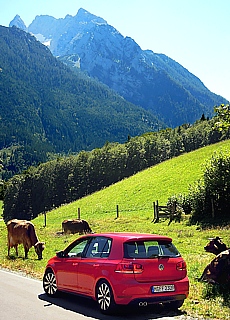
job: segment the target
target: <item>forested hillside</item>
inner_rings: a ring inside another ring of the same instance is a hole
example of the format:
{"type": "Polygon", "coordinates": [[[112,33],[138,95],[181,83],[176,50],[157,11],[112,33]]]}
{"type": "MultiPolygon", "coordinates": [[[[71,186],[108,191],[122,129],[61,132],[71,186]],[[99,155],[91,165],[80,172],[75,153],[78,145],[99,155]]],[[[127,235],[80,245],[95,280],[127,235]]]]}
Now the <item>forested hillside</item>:
{"type": "Polygon", "coordinates": [[[152,114],[139,107],[127,102],[104,85],[83,75],[80,76],[72,72],[52,55],[48,48],[43,45],[34,37],[15,27],[9,28],[0,26],[0,116],[1,120],[0,133],[0,143],[1,157],[4,164],[4,173],[3,178],[8,178],[14,174],[19,172],[31,165],[46,161],[51,153],[60,153],[77,152],[103,146],[106,141],[126,142],[129,136],[136,136],[149,131],[155,130],[162,126],[152,114]]]}
{"type": "Polygon", "coordinates": [[[7,182],[4,200],[4,220],[6,221],[12,218],[32,219],[40,213],[47,211],[62,204],[68,203],[94,192],[132,175],[142,170],[165,160],[221,140],[229,137],[229,133],[225,136],[212,129],[214,121],[202,119],[192,126],[187,125],[179,127],[175,129],[168,129],[155,133],[150,133],[134,138],[123,144],[113,143],[108,143],[102,148],[95,149],[91,152],[83,151],[76,156],[65,157],[39,165],[37,168],[31,168],[23,174],[14,177],[7,182]]]}

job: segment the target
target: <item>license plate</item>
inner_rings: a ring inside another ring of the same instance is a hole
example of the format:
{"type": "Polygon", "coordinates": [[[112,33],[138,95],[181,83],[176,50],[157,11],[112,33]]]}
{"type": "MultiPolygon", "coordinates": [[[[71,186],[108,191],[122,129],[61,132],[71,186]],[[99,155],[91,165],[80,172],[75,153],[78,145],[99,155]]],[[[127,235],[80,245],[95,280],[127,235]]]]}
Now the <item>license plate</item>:
{"type": "Polygon", "coordinates": [[[162,285],[158,286],[152,286],[151,288],[151,292],[154,293],[166,292],[170,292],[175,291],[175,286],[173,285],[162,285]]]}

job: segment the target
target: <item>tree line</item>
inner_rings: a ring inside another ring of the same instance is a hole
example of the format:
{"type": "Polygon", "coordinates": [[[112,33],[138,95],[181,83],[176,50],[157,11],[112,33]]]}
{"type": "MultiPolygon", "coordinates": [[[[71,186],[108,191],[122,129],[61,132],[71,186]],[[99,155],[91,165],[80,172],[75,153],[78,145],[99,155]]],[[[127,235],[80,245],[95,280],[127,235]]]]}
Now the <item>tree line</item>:
{"type": "Polygon", "coordinates": [[[58,158],[49,162],[43,163],[36,167],[31,167],[22,174],[16,175],[5,184],[3,217],[6,222],[11,218],[28,219],[33,219],[39,214],[50,210],[63,204],[69,203],[82,197],[88,195],[158,163],[179,155],[219,141],[224,139],[229,138],[229,130],[222,132],[213,129],[215,123],[214,119],[208,120],[203,117],[193,125],[186,124],[173,129],[167,129],[156,132],[147,133],[133,138],[129,137],[126,143],[106,143],[102,148],[98,148],[91,151],[82,151],[76,155],[72,155],[58,158]]]}

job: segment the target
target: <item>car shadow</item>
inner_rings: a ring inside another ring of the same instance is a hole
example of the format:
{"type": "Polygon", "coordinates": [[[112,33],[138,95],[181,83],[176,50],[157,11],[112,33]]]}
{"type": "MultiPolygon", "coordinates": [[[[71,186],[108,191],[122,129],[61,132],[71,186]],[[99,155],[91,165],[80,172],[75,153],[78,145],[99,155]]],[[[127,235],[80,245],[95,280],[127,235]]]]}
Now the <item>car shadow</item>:
{"type": "MultiPolygon", "coordinates": [[[[52,305],[55,305],[64,309],[95,319],[103,320],[107,320],[108,316],[101,313],[97,306],[97,302],[91,299],[66,293],[59,293],[59,296],[54,298],[48,296],[44,293],[37,296],[41,300],[48,303],[43,307],[48,307],[52,305]]],[[[140,320],[159,319],[167,317],[167,319],[178,317],[182,315],[186,315],[187,314],[179,310],[175,311],[170,311],[162,306],[154,305],[150,307],[133,307],[126,306],[118,307],[116,313],[109,316],[109,320],[128,320],[126,319],[135,320],[140,320]]]]}

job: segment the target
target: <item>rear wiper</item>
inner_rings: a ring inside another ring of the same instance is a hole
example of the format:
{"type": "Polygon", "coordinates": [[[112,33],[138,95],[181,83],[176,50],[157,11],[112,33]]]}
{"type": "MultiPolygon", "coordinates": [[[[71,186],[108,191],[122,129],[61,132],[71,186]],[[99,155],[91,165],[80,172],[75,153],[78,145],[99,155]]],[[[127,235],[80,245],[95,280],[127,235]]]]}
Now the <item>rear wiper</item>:
{"type": "Polygon", "coordinates": [[[181,256],[179,255],[159,255],[159,258],[175,258],[181,256]]]}

